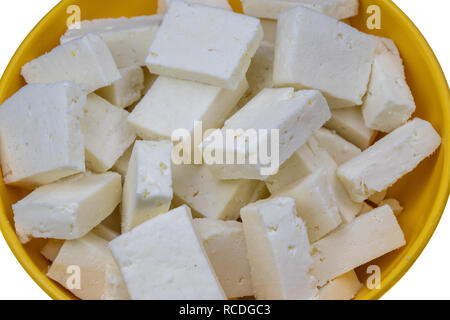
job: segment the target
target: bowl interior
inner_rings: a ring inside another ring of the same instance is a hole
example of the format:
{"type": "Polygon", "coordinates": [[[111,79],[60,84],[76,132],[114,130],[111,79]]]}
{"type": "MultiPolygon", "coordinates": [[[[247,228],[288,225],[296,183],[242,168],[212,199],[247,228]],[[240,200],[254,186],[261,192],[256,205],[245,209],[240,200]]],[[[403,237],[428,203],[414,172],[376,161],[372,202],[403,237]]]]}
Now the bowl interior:
{"type": "MultiPolygon", "coordinates": [[[[442,146],[433,156],[421,163],[417,169],[403,178],[390,189],[388,196],[397,198],[406,209],[399,218],[399,222],[405,234],[407,245],[403,248],[384,256],[356,270],[362,282],[369,276],[366,272],[368,265],[377,265],[381,268],[382,276],[381,289],[369,290],[365,285],[357,295],[356,299],[375,299],[381,297],[408,269],[419,255],[431,236],[439,220],[448,197],[449,187],[449,154],[448,149],[450,100],[448,86],[437,61],[428,45],[420,33],[406,16],[390,1],[360,0],[360,14],[346,22],[364,32],[393,39],[398,46],[405,64],[407,78],[417,105],[417,111],[414,115],[430,121],[443,138],[442,146]],[[366,23],[371,14],[366,13],[368,6],[376,3],[380,10],[381,30],[369,30],[366,23]]],[[[69,16],[67,10],[70,5],[78,5],[81,10],[81,19],[127,17],[152,14],[156,12],[157,0],[64,0],[55,7],[31,32],[17,51],[4,74],[0,84],[0,104],[25,84],[20,74],[21,66],[57,46],[60,38],[67,28],[66,23],[69,16]]],[[[6,186],[0,178],[0,226],[6,239],[17,258],[30,275],[53,299],[74,299],[72,294],[45,276],[49,264],[40,254],[40,250],[45,243],[43,239],[36,239],[24,246],[20,244],[15,234],[11,205],[25,196],[26,192],[13,187],[6,186]]],[[[241,12],[240,0],[229,0],[235,10],[241,12]]]]}

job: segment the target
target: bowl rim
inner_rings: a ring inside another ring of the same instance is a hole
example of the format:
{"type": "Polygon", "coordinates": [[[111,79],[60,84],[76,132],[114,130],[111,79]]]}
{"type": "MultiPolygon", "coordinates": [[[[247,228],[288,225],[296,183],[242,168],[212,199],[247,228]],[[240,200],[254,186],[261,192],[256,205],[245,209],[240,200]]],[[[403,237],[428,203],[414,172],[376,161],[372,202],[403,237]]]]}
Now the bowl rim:
{"type": "MultiPolygon", "coordinates": [[[[430,212],[431,212],[419,234],[407,252],[410,259],[402,259],[382,281],[382,288],[378,290],[372,290],[362,298],[367,299],[379,299],[398,281],[404,276],[420,255],[432,236],[443,214],[450,192],[450,150],[447,146],[447,139],[443,139],[441,147],[443,151],[443,169],[437,195],[430,212]]],[[[16,258],[28,274],[38,285],[44,291],[54,300],[64,300],[70,298],[39,269],[32,260],[18,239],[14,229],[5,213],[5,202],[0,199],[0,228],[7,243],[16,258]]],[[[432,76],[439,85],[436,89],[440,100],[442,100],[442,110],[445,118],[450,119],[450,94],[445,75],[432,49],[420,31],[404,12],[395,4],[391,1],[386,1],[385,5],[401,20],[414,35],[426,54],[432,76]]],[[[47,13],[36,25],[26,37],[14,54],[4,72],[0,81],[0,97],[4,95],[4,89],[5,85],[13,75],[12,70],[18,59],[22,54],[30,41],[35,38],[39,29],[56,15],[61,7],[66,6],[71,0],[62,0],[47,13]]],[[[445,132],[450,132],[448,123],[444,122],[445,132]]]]}

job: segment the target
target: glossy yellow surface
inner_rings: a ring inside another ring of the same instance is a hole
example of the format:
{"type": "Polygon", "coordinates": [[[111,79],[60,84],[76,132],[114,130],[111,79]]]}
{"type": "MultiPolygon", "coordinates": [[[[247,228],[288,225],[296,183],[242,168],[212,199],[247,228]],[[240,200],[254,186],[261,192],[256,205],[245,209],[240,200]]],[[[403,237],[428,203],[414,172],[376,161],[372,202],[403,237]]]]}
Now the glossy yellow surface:
{"type": "MultiPolygon", "coordinates": [[[[361,0],[360,15],[348,20],[350,24],[362,31],[381,36],[392,38],[399,48],[405,63],[407,78],[417,104],[416,116],[430,121],[443,138],[442,146],[433,156],[425,161],[412,173],[403,178],[390,190],[389,195],[398,199],[405,208],[405,212],[400,216],[399,220],[407,240],[407,246],[370,263],[380,265],[382,272],[382,282],[380,290],[370,290],[365,287],[357,295],[356,299],[378,299],[399,280],[417,258],[431,237],[440,219],[449,195],[450,161],[449,147],[450,105],[449,89],[441,69],[432,51],[423,37],[410,20],[390,0],[361,0]],[[370,4],[377,4],[381,10],[381,30],[367,30],[366,21],[370,15],[365,12],[370,4]]],[[[81,19],[87,19],[142,15],[156,12],[157,0],[64,0],[42,19],[25,40],[15,54],[1,80],[0,87],[0,103],[12,95],[25,84],[20,75],[21,66],[55,47],[58,43],[59,37],[66,31],[66,22],[69,16],[67,9],[70,5],[77,4],[81,9],[81,19]]],[[[10,187],[6,187],[0,178],[0,226],[4,236],[18,260],[34,280],[54,299],[71,299],[75,297],[45,276],[48,264],[39,252],[45,241],[37,239],[22,247],[15,234],[11,206],[25,195],[24,191],[10,187]]],[[[367,278],[365,265],[357,270],[361,280],[367,278]]],[[[239,11],[241,7],[238,0],[231,0],[234,10],[239,11]]]]}

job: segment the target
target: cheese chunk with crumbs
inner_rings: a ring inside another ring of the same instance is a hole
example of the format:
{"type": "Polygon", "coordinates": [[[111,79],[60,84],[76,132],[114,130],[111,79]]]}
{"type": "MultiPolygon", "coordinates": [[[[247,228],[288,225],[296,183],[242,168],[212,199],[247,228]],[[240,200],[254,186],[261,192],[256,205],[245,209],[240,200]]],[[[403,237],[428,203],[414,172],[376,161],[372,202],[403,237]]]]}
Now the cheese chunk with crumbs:
{"type": "Polygon", "coordinates": [[[70,291],[76,296],[84,300],[129,300],[129,295],[124,280],[108,246],[108,242],[93,233],[92,232],[80,239],[65,241],[53,263],[47,273],[48,277],[54,280],[70,291]],[[79,274],[79,283],[75,283],[74,275],[79,274]]]}
{"type": "Polygon", "coordinates": [[[247,251],[242,223],[234,221],[223,221],[212,219],[204,218],[202,219],[194,219],[193,222],[194,227],[199,237],[202,241],[209,259],[228,298],[234,298],[252,296],[253,292],[251,284],[250,268],[247,256],[247,251]]]}
{"type": "Polygon", "coordinates": [[[84,111],[84,116],[81,122],[81,126],[84,136],[86,153],[85,154],[87,168],[97,172],[105,172],[110,169],[135,140],[136,136],[132,128],[127,121],[129,113],[126,111],[116,107],[94,93],[87,96],[87,102],[84,111]]]}
{"type": "Polygon", "coordinates": [[[171,159],[172,145],[171,141],[166,141],[136,141],[133,150],[125,178],[122,207],[122,233],[129,231],[138,225],[160,214],[168,211],[173,197],[171,159]]]}
{"type": "Polygon", "coordinates": [[[317,294],[316,281],[308,272],[314,263],[309,253],[310,245],[306,228],[302,220],[296,216],[295,203],[293,199],[280,197],[256,202],[245,207],[241,210],[241,214],[248,251],[248,256],[250,264],[253,289],[257,300],[274,299],[284,299],[289,300],[313,298],[317,294]]]}
{"type": "Polygon", "coordinates": [[[255,53],[263,37],[263,32],[259,20],[226,10],[195,4],[188,4],[182,1],[172,1],[160,27],[150,48],[150,53],[146,61],[149,68],[152,73],[175,78],[194,81],[228,89],[235,90],[244,78],[250,64],[251,58],[255,53]]]}
{"type": "Polygon", "coordinates": [[[415,118],[392,132],[378,141],[359,155],[339,167],[337,174],[345,186],[348,192],[354,201],[363,201],[373,194],[384,190],[391,186],[400,178],[414,169],[422,161],[433,153],[439,146],[441,142],[441,138],[430,123],[419,118],[415,118]]]}
{"type": "Polygon", "coordinates": [[[77,29],[70,29],[62,36],[60,40],[62,44],[67,42],[84,36],[87,34],[94,34],[100,36],[106,43],[118,67],[123,68],[134,66],[144,66],[148,51],[158,29],[162,19],[162,15],[151,15],[149,16],[140,16],[129,18],[119,18],[97,19],[89,21],[81,21],[81,28],[77,29]]]}
{"type": "MultiPolygon", "coordinates": [[[[229,0],[183,0],[187,3],[195,4],[199,4],[220,8],[229,10],[233,10],[232,9],[228,1],[229,0]]],[[[167,10],[169,4],[170,4],[171,0],[158,0],[158,7],[157,12],[160,14],[164,14],[167,10]]]]}
{"type": "Polygon", "coordinates": [[[200,240],[194,228],[190,211],[187,206],[182,206],[148,221],[110,242],[110,247],[124,277],[131,299],[139,300],[221,300],[226,298],[200,240]]]}
{"type": "Polygon", "coordinates": [[[84,143],[80,125],[80,121],[86,101],[86,96],[79,86],[68,82],[52,84],[36,84],[26,85],[10,98],[3,103],[0,108],[0,154],[4,183],[27,188],[50,183],[62,178],[85,170],[84,143]]]}
{"type": "Polygon", "coordinates": [[[106,44],[99,36],[93,34],[89,34],[83,37],[58,46],[48,53],[29,62],[22,67],[21,73],[27,83],[51,83],[68,80],[80,84],[84,84],[90,93],[102,87],[107,86],[120,79],[121,75],[111,53],[106,44]]]}
{"type": "Polygon", "coordinates": [[[326,237],[313,244],[311,250],[314,261],[311,272],[317,279],[320,285],[326,284],[329,281],[357,267],[405,245],[405,239],[402,231],[390,207],[388,206],[382,206],[358,217],[352,222],[343,226],[326,237]]]}
{"type": "Polygon", "coordinates": [[[331,108],[349,107],[362,104],[362,99],[367,90],[377,40],[371,36],[361,32],[344,23],[309,9],[300,6],[280,14],[278,21],[277,40],[275,50],[274,73],[274,83],[278,86],[288,86],[300,89],[307,88],[321,90],[327,99],[331,108]]]}
{"type": "Polygon", "coordinates": [[[65,241],[63,240],[53,239],[49,239],[40,252],[46,259],[52,262],[55,260],[59,252],[65,241]]]}
{"type": "Polygon", "coordinates": [[[318,143],[319,147],[320,147],[326,150],[338,165],[339,165],[349,160],[357,155],[361,153],[361,149],[360,149],[340,136],[336,133],[325,128],[321,128],[314,133],[314,137],[318,143]]]}
{"type": "Polygon", "coordinates": [[[349,300],[353,299],[358,292],[363,286],[363,285],[359,280],[355,272],[352,270],[344,274],[331,281],[319,290],[319,292],[316,298],[319,300],[349,300]]]}
{"type": "Polygon", "coordinates": [[[146,139],[170,139],[175,130],[180,129],[184,129],[191,133],[193,132],[195,121],[201,121],[203,130],[220,127],[229,116],[237,103],[247,90],[248,86],[247,82],[244,78],[236,90],[229,90],[221,88],[190,81],[174,79],[160,76],[154,83],[143,99],[139,102],[129,117],[128,121],[134,128],[140,137],[146,139]]]}
{"type": "Polygon", "coordinates": [[[14,217],[17,234],[23,243],[27,242],[30,236],[36,238],[49,238],[70,240],[82,237],[90,231],[109,215],[121,201],[122,188],[119,174],[115,173],[93,174],[88,173],[74,176],[36,189],[23,199],[13,205],[14,217]]]}

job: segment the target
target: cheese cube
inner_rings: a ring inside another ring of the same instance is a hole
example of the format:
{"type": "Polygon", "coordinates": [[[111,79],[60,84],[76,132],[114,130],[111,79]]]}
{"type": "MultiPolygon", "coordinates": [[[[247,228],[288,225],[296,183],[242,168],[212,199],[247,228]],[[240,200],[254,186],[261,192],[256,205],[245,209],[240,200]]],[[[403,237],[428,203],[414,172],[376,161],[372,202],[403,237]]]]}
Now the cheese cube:
{"type": "Polygon", "coordinates": [[[338,165],[342,164],[361,153],[361,149],[360,149],[353,144],[344,139],[336,133],[325,128],[321,128],[313,134],[314,137],[318,143],[319,147],[325,149],[338,165]]]}
{"type": "Polygon", "coordinates": [[[297,214],[304,222],[307,228],[309,240],[313,243],[321,238],[336,228],[341,224],[342,220],[340,216],[333,190],[329,183],[328,175],[324,169],[319,169],[305,178],[286,187],[276,193],[273,197],[288,197],[294,199],[296,204],[297,214]]]}
{"type": "Polygon", "coordinates": [[[101,238],[109,242],[116,238],[121,234],[117,232],[102,224],[98,224],[92,231],[92,232],[101,238]]]}
{"type": "Polygon", "coordinates": [[[372,195],[368,197],[368,200],[373,203],[377,205],[380,204],[381,201],[385,199],[387,193],[387,189],[383,190],[382,191],[373,193],[372,195]]]}
{"type": "Polygon", "coordinates": [[[405,245],[405,241],[403,233],[390,207],[388,206],[382,206],[358,217],[352,222],[343,226],[326,237],[313,244],[311,250],[314,263],[311,272],[317,279],[321,285],[357,267],[405,245]]]}
{"type": "Polygon", "coordinates": [[[236,220],[239,216],[239,210],[244,206],[254,199],[254,190],[259,186],[259,181],[251,180],[220,180],[213,176],[207,165],[173,165],[172,169],[173,175],[173,188],[175,197],[179,203],[185,203],[194,210],[195,216],[224,220],[236,220]]]}
{"type": "Polygon", "coordinates": [[[116,162],[112,168],[112,170],[121,174],[123,179],[125,178],[132,152],[134,144],[132,144],[122,155],[116,162]]]}
{"type": "Polygon", "coordinates": [[[270,45],[274,46],[276,42],[277,26],[277,22],[276,20],[268,19],[260,19],[261,25],[263,29],[264,35],[263,39],[263,43],[265,42],[266,45],[270,45]]]}
{"type": "Polygon", "coordinates": [[[46,259],[52,262],[55,260],[59,252],[65,241],[63,240],[53,239],[49,239],[40,252],[46,259]]]}
{"type": "Polygon", "coordinates": [[[203,246],[194,229],[190,210],[187,206],[182,206],[145,222],[131,231],[122,235],[114,240],[109,244],[115,258],[118,263],[125,280],[131,299],[136,300],[182,300],[186,299],[193,300],[214,300],[225,299],[225,295],[206,254],[203,246]]]}
{"type": "Polygon", "coordinates": [[[122,190],[119,173],[92,174],[88,173],[78,175],[47,185],[38,188],[13,206],[15,224],[17,233],[22,242],[27,242],[30,236],[37,238],[76,239],[83,237],[109,215],[120,202],[122,190]]]}
{"type": "Polygon", "coordinates": [[[83,37],[58,46],[48,53],[25,64],[22,68],[21,74],[25,79],[27,83],[51,83],[68,80],[77,83],[86,85],[87,91],[92,92],[102,87],[107,86],[120,79],[121,75],[105,42],[97,35],[89,34],[83,37]]]}
{"type": "Polygon", "coordinates": [[[146,139],[171,139],[172,133],[178,129],[185,129],[192,133],[194,128],[194,121],[201,121],[203,130],[221,127],[247,89],[248,85],[245,79],[241,82],[238,88],[234,91],[190,81],[174,79],[161,76],[156,80],[151,88],[135,108],[129,117],[129,123],[133,126],[140,137],[146,139]]]}
{"type": "MultiPolygon", "coordinates": [[[[184,0],[185,2],[193,4],[201,4],[214,7],[230,10],[232,10],[231,6],[230,5],[227,0],[184,0]]],[[[166,12],[171,0],[158,0],[158,8],[157,13],[162,14],[166,12]]]]}
{"type": "Polygon", "coordinates": [[[116,81],[112,84],[110,86],[99,89],[96,93],[100,96],[104,98],[114,105],[121,108],[125,108],[131,105],[140,99],[142,92],[144,88],[144,72],[142,68],[138,66],[133,66],[131,67],[119,69],[122,77],[121,79],[116,81]]]}
{"type": "Polygon", "coordinates": [[[87,101],[84,113],[84,117],[81,121],[81,126],[85,142],[85,147],[86,167],[96,172],[105,172],[111,168],[125,151],[129,148],[136,138],[134,131],[127,121],[129,113],[126,111],[114,106],[104,99],[95,94],[91,94],[87,96],[87,101]]]}
{"type": "Polygon", "coordinates": [[[376,192],[382,191],[393,185],[400,178],[411,171],[423,160],[432,154],[440,145],[441,139],[430,123],[419,118],[415,118],[392,132],[378,141],[373,145],[354,158],[340,166],[337,173],[350,195],[354,201],[363,201],[376,192]]]}
{"type": "Polygon", "coordinates": [[[404,208],[403,208],[398,200],[391,198],[383,200],[382,200],[379,205],[380,206],[389,205],[393,212],[394,212],[395,216],[398,216],[403,212],[404,208]]]}
{"type": "Polygon", "coordinates": [[[122,233],[129,231],[143,222],[169,210],[173,195],[172,184],[171,156],[172,146],[171,141],[136,141],[133,150],[126,176],[125,177],[122,208],[122,233]]]}
{"type": "Polygon", "coordinates": [[[62,44],[84,36],[88,34],[94,34],[100,36],[106,43],[119,69],[137,65],[144,66],[148,51],[158,29],[162,19],[162,15],[152,15],[150,16],[140,16],[129,18],[97,19],[90,21],[81,21],[81,29],[70,29],[62,36],[60,40],[62,44]]]}
{"type": "Polygon", "coordinates": [[[308,88],[321,90],[330,104],[330,108],[337,108],[353,106],[362,104],[362,99],[366,92],[371,70],[372,63],[377,42],[372,36],[363,33],[344,23],[309,9],[300,6],[281,14],[278,20],[278,35],[275,50],[274,73],[274,83],[278,86],[292,86],[299,89],[308,88]]]}
{"type": "Polygon", "coordinates": [[[362,114],[360,107],[354,107],[352,108],[348,108],[336,110],[332,110],[332,115],[330,120],[325,125],[325,127],[336,132],[346,140],[363,150],[367,148],[372,143],[374,138],[375,138],[376,132],[366,126],[362,114]]]}
{"type": "Polygon", "coordinates": [[[82,91],[79,86],[68,82],[49,84],[39,84],[26,85],[0,106],[0,153],[3,176],[5,183],[27,188],[53,182],[59,179],[85,170],[84,148],[83,137],[80,127],[80,121],[86,101],[86,95],[82,91]]]}
{"type": "Polygon", "coordinates": [[[244,207],[241,212],[251,271],[252,283],[256,299],[312,299],[317,292],[316,280],[308,273],[314,262],[309,254],[310,245],[306,228],[301,219],[296,216],[295,201],[289,198],[276,198],[257,202],[244,207]]]}
{"type": "Polygon", "coordinates": [[[79,298],[86,300],[124,300],[129,299],[128,292],[124,280],[108,246],[108,242],[92,233],[90,233],[81,239],[66,241],[60,250],[54,262],[49,269],[47,276],[56,281],[66,288],[79,298]],[[73,279],[77,278],[77,272],[80,282],[76,288],[77,283],[73,279]]]}
{"type": "Polygon", "coordinates": [[[202,241],[209,259],[228,298],[233,298],[244,297],[253,295],[253,290],[251,284],[250,267],[247,256],[247,251],[242,223],[234,221],[223,221],[212,219],[194,219],[193,222],[194,227],[199,237],[202,241]]]}
{"type": "Polygon", "coordinates": [[[226,10],[195,4],[188,4],[182,1],[172,1],[160,27],[150,48],[150,53],[146,61],[152,73],[175,78],[195,81],[232,90],[235,90],[244,78],[252,57],[255,53],[263,37],[263,32],[259,20],[226,10]]]}
{"type": "Polygon", "coordinates": [[[358,292],[363,286],[359,280],[354,270],[352,270],[338,277],[320,289],[318,294],[316,298],[319,300],[349,300],[353,299],[358,292]]]}

